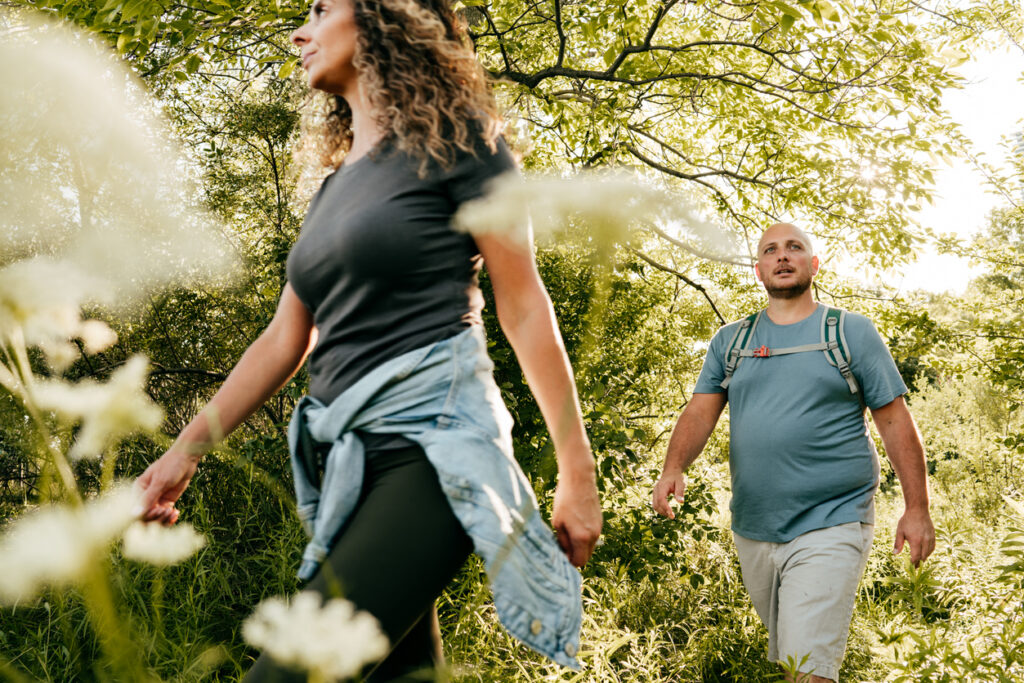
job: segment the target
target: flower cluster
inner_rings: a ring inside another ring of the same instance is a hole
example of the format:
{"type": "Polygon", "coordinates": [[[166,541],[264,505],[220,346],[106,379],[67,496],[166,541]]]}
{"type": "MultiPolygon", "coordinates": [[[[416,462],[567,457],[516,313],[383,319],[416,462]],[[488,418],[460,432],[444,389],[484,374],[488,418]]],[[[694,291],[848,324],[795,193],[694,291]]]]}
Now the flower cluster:
{"type": "Polygon", "coordinates": [[[540,239],[551,239],[575,219],[584,225],[598,246],[630,243],[634,239],[636,226],[658,226],[659,230],[681,234],[678,244],[701,256],[732,261],[738,249],[724,228],[707,219],[694,200],[658,189],[629,175],[589,173],[572,178],[537,177],[524,179],[512,172],[492,181],[485,196],[462,205],[454,220],[457,229],[474,234],[502,234],[518,240],[527,240],[531,226],[540,239]]]}
{"type": "Polygon", "coordinates": [[[353,604],[345,599],[333,599],[322,605],[322,599],[317,593],[303,592],[293,598],[290,605],[281,598],[270,598],[260,603],[254,612],[243,624],[243,636],[248,643],[263,650],[281,664],[308,671],[328,680],[339,680],[353,677],[368,663],[381,659],[388,652],[388,642],[375,618],[366,612],[357,612],[353,604]]]}
{"type": "Polygon", "coordinates": [[[51,410],[68,420],[83,423],[70,454],[74,459],[100,456],[108,446],[133,433],[159,428],[164,413],[149,397],[144,390],[147,371],[147,360],[141,356],[134,356],[113,373],[105,385],[86,379],[75,384],[56,381],[41,382],[32,388],[32,394],[35,404],[45,410],[51,410]]]}
{"type": "MultiPolygon", "coordinates": [[[[65,369],[79,354],[78,348],[69,341],[79,339],[85,352],[92,355],[104,350],[116,342],[116,334],[101,320],[82,320],[80,310],[85,292],[98,292],[98,285],[71,265],[40,257],[16,262],[0,269],[0,339],[10,346],[34,346],[43,351],[51,367],[59,371],[65,369]]],[[[0,376],[0,383],[10,391],[14,388],[0,376]]]]}
{"type": "Polygon", "coordinates": [[[62,587],[82,579],[98,556],[102,555],[132,522],[137,501],[132,488],[126,486],[115,489],[77,508],[62,505],[43,508],[20,518],[9,526],[0,540],[0,602],[10,604],[33,598],[43,587],[62,587]]]}
{"type": "Polygon", "coordinates": [[[76,294],[83,301],[95,301],[99,294],[118,308],[139,300],[170,283],[193,279],[218,280],[234,266],[233,253],[214,221],[198,204],[191,180],[199,176],[171,143],[156,106],[134,75],[94,38],[56,23],[40,21],[26,14],[13,19],[23,30],[6,30],[0,37],[0,128],[0,266],[37,257],[57,262],[79,281],[72,286],[60,272],[45,288],[62,295],[76,294]]]}
{"type": "Polygon", "coordinates": [[[125,531],[123,539],[123,554],[126,558],[159,566],[167,566],[183,561],[203,547],[207,540],[188,523],[180,523],[172,528],[155,523],[136,522],[125,531]]]}

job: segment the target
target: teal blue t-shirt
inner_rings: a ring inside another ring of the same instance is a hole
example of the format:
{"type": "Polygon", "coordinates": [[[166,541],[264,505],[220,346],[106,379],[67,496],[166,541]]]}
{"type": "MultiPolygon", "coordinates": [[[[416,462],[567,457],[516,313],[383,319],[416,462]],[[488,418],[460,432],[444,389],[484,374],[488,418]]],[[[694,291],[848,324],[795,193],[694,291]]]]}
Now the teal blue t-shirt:
{"type": "MultiPolygon", "coordinates": [[[[853,522],[874,523],[873,497],[879,473],[877,455],[867,429],[863,405],[873,409],[885,406],[908,391],[885,344],[869,319],[854,313],[846,313],[844,328],[851,358],[850,365],[861,391],[854,395],[836,367],[830,364],[822,351],[743,359],[735,372],[726,392],[720,385],[725,376],[725,357],[739,321],[721,328],[712,339],[694,393],[727,393],[730,415],[730,466],[732,486],[732,529],[741,536],[755,540],[783,543],[812,530],[853,522]]],[[[784,348],[820,342],[821,322],[825,307],[819,304],[817,311],[804,320],[788,325],[776,324],[762,311],[749,348],[784,348]]]]}

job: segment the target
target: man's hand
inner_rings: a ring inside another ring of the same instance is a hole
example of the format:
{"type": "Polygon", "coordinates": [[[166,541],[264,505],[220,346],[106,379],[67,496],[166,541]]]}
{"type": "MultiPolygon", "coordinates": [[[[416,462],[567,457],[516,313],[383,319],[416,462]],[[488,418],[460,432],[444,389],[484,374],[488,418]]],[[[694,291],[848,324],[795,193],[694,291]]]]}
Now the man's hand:
{"type": "Polygon", "coordinates": [[[678,503],[682,504],[687,484],[685,475],[681,472],[673,474],[664,471],[653,489],[652,500],[652,506],[656,512],[670,519],[676,518],[674,512],[668,500],[668,496],[673,496],[678,503]]]}
{"type": "Polygon", "coordinates": [[[935,547],[935,534],[932,522],[927,509],[919,510],[913,510],[907,509],[897,525],[893,554],[898,554],[902,551],[905,541],[910,547],[910,561],[916,567],[931,554],[935,547]]]}
{"type": "Polygon", "coordinates": [[[174,524],[179,516],[179,511],[175,509],[174,505],[189,483],[197,468],[198,457],[173,448],[151,464],[135,483],[140,499],[138,514],[143,521],[154,521],[167,525],[174,524]]]}
{"type": "Polygon", "coordinates": [[[601,507],[596,484],[596,478],[592,471],[588,474],[560,476],[555,493],[552,512],[552,522],[560,547],[574,566],[581,567],[590,559],[600,534],[603,520],[601,507]]]}

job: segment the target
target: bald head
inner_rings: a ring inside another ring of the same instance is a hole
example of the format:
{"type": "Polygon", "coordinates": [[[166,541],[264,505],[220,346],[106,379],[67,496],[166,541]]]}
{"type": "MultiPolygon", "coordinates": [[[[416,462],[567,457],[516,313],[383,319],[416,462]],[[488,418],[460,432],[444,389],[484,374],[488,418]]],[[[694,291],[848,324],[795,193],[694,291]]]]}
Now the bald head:
{"type": "Polygon", "coordinates": [[[789,240],[795,239],[801,242],[804,246],[808,254],[813,255],[814,253],[812,241],[808,234],[800,228],[790,223],[776,223],[765,230],[760,239],[758,247],[758,255],[763,253],[765,245],[772,243],[784,243],[789,240]]]}

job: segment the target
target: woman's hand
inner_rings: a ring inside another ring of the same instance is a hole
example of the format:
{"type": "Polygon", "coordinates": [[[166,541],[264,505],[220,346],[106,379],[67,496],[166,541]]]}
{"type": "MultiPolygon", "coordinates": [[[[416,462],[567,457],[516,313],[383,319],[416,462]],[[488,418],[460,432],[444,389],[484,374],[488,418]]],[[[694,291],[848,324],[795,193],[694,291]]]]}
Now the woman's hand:
{"type": "Polygon", "coordinates": [[[559,476],[555,492],[552,514],[552,523],[560,546],[574,566],[581,567],[589,560],[600,535],[603,518],[593,467],[559,476]]]}
{"type": "Polygon", "coordinates": [[[175,524],[180,512],[173,506],[187,487],[197,468],[199,457],[180,450],[172,448],[148,467],[135,483],[140,499],[138,514],[143,521],[156,521],[166,525],[175,524]]]}

